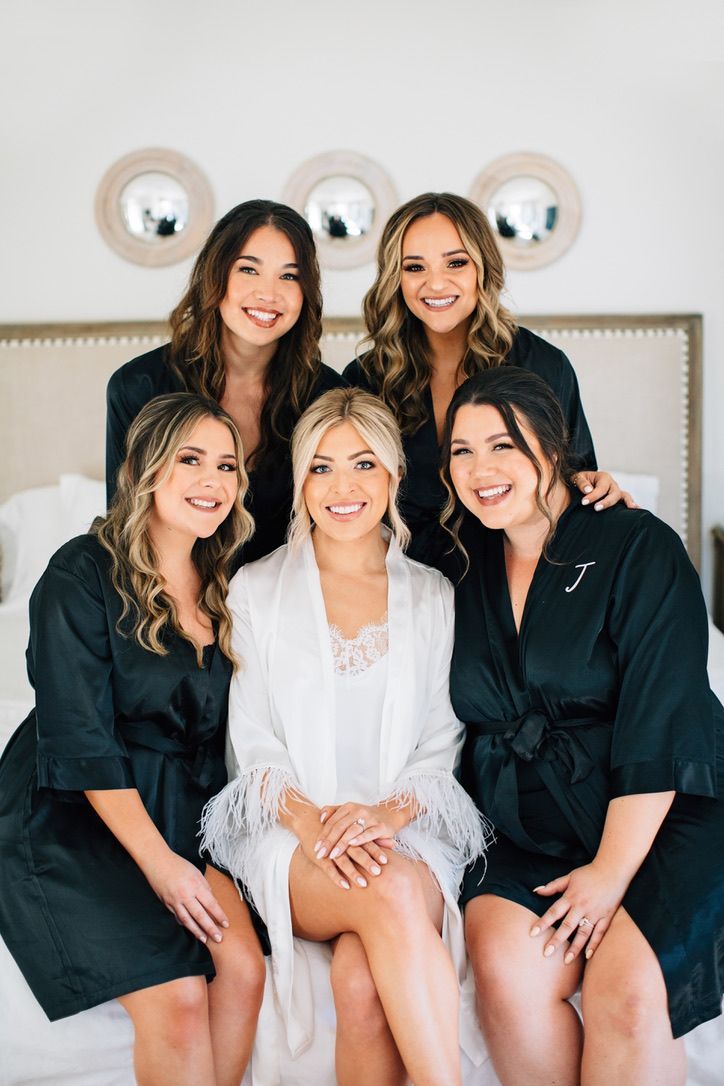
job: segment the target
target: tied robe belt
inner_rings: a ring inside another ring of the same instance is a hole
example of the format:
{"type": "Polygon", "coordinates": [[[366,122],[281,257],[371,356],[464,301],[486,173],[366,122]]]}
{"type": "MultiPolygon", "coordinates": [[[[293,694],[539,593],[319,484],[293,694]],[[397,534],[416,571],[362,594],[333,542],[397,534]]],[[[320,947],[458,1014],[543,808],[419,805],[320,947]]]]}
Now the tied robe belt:
{"type": "Polygon", "coordinates": [[[542,710],[530,709],[517,720],[467,723],[466,749],[463,757],[467,789],[475,796],[481,809],[513,842],[530,851],[564,855],[565,846],[552,842],[541,844],[532,840],[520,822],[516,759],[535,763],[540,778],[588,851],[593,855],[599,844],[608,799],[605,777],[594,769],[608,759],[611,730],[611,723],[594,717],[553,720],[542,710]],[[584,745],[576,734],[577,729],[584,729],[590,741],[584,745]]]}
{"type": "Polygon", "coordinates": [[[121,732],[124,739],[132,745],[164,754],[176,755],[184,761],[191,780],[203,790],[208,789],[214,780],[218,757],[215,746],[216,740],[215,734],[191,744],[186,744],[182,740],[158,733],[155,729],[155,725],[143,722],[134,722],[122,725],[121,732]]]}

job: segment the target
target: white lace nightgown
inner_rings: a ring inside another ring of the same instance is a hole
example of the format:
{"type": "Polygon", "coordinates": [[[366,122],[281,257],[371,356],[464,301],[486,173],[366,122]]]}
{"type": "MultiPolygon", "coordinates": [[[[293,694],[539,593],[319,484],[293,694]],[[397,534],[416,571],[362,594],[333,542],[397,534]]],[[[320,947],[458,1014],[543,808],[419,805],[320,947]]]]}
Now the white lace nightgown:
{"type": "Polygon", "coordinates": [[[345,639],[338,628],[330,624],[330,638],[335,671],[337,793],[332,802],[357,801],[367,803],[376,802],[379,770],[379,748],[382,711],[387,681],[388,625],[385,617],[381,622],[364,626],[354,639],[345,639]]]}

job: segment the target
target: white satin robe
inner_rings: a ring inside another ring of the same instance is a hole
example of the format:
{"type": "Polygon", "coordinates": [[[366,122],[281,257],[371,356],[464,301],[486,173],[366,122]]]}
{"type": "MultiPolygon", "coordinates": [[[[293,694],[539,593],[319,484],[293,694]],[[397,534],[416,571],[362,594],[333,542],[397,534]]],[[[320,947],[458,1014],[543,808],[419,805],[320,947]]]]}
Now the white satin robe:
{"type": "MultiPolygon", "coordinates": [[[[272,968],[275,990],[292,1055],[300,1054],[312,1041],[314,1009],[303,940],[293,938],[288,893],[289,864],[299,840],[277,822],[286,789],[294,788],[319,806],[345,800],[337,796],[334,667],[328,625],[313,546],[309,538],[294,554],[286,546],[240,569],[232,580],[227,602],[233,617],[233,649],[243,663],[232,680],[229,703],[228,786],[206,806],[202,848],[243,883],[268,928],[272,949],[272,968]]],[[[463,728],[452,712],[448,690],[453,634],[453,590],[441,573],[406,558],[391,536],[387,555],[389,652],[387,685],[382,713],[378,779],[370,782],[370,802],[413,797],[423,812],[397,836],[399,852],[425,861],[438,880],[445,899],[443,936],[462,981],[466,961],[462,922],[456,899],[464,866],[483,851],[488,827],[453,775],[463,742],[463,728]]],[[[475,1036],[475,1029],[462,1028],[463,1046],[475,1036]]]]}

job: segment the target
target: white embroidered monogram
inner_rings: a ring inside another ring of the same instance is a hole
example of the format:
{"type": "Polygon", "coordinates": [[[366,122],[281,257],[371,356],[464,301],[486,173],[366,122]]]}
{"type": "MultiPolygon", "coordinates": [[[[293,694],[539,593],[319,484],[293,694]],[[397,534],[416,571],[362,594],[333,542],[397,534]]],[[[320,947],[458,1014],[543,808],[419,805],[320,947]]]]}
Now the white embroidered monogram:
{"type": "Polygon", "coordinates": [[[387,654],[389,646],[387,614],[377,623],[363,625],[353,639],[346,639],[335,624],[329,623],[329,632],[336,675],[346,675],[352,677],[363,673],[387,654]]]}
{"type": "Polygon", "coordinates": [[[589,567],[593,566],[597,563],[594,561],[576,565],[575,569],[581,570],[575,582],[571,585],[565,588],[566,593],[571,593],[578,587],[586,571],[589,567]]]}

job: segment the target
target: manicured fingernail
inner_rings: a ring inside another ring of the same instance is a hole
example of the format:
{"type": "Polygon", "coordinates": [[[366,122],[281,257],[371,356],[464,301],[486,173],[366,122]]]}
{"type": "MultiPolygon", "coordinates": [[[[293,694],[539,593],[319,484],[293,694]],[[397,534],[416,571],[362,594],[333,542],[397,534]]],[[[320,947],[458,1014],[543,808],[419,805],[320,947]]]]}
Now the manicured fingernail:
{"type": "Polygon", "coordinates": [[[602,503],[603,502],[599,502],[594,505],[594,510],[597,512],[601,511],[604,507],[602,503]]]}
{"type": "Polygon", "coordinates": [[[545,884],[543,884],[539,886],[533,889],[533,893],[537,893],[544,889],[545,889],[545,884]]]}
{"type": "Polygon", "coordinates": [[[228,928],[229,926],[229,922],[228,920],[224,920],[223,922],[222,920],[222,925],[224,928],[228,928]]]}
{"type": "Polygon", "coordinates": [[[550,944],[544,949],[544,956],[547,958],[553,955],[555,951],[555,946],[550,944]]]}
{"type": "Polygon", "coordinates": [[[222,943],[222,935],[220,934],[216,934],[213,936],[214,940],[218,943],[222,943]]]}
{"type": "Polygon", "coordinates": [[[338,857],[341,853],[340,847],[334,847],[330,854],[330,859],[333,860],[338,857]]]}
{"type": "Polygon", "coordinates": [[[320,820],[323,824],[325,822],[329,814],[329,812],[325,811],[323,811],[320,816],[320,820]]]}
{"type": "Polygon", "coordinates": [[[565,954],[564,960],[564,964],[567,965],[571,963],[574,959],[574,957],[573,953],[569,952],[565,954]]]}
{"type": "Polygon", "coordinates": [[[200,941],[203,943],[207,943],[207,939],[206,935],[201,935],[200,937],[200,941]]]}
{"type": "Polygon", "coordinates": [[[357,845],[359,843],[359,839],[360,838],[356,837],[349,841],[349,844],[353,846],[357,845]]]}
{"type": "Polygon", "coordinates": [[[350,884],[345,880],[340,880],[340,885],[343,889],[348,890],[350,889],[350,884]]]}
{"type": "Polygon", "coordinates": [[[314,848],[314,850],[316,853],[321,846],[321,841],[319,840],[315,843],[314,848]]]}
{"type": "Polygon", "coordinates": [[[589,484],[586,484],[583,489],[585,494],[588,494],[592,492],[593,488],[593,486],[589,484]]]}
{"type": "Polygon", "coordinates": [[[318,850],[317,854],[317,858],[320,859],[324,858],[327,854],[327,850],[324,846],[318,850]]]}
{"type": "Polygon", "coordinates": [[[357,877],[356,879],[357,885],[361,887],[361,888],[365,888],[367,885],[367,883],[365,879],[361,877],[357,877]]]}
{"type": "Polygon", "coordinates": [[[581,500],[581,505],[585,506],[589,504],[589,499],[585,497],[581,500]]]}
{"type": "Polygon", "coordinates": [[[593,950],[589,947],[587,947],[585,951],[585,955],[586,959],[590,959],[593,953],[593,950]]]}
{"type": "Polygon", "coordinates": [[[383,854],[381,854],[378,858],[380,863],[385,864],[388,862],[387,857],[383,854]]]}
{"type": "Polygon", "coordinates": [[[534,926],[530,931],[529,933],[531,937],[535,937],[539,935],[541,930],[539,926],[534,926]]]}
{"type": "Polygon", "coordinates": [[[372,874],[377,876],[377,875],[381,874],[381,868],[378,866],[373,864],[370,868],[372,874]]]}

